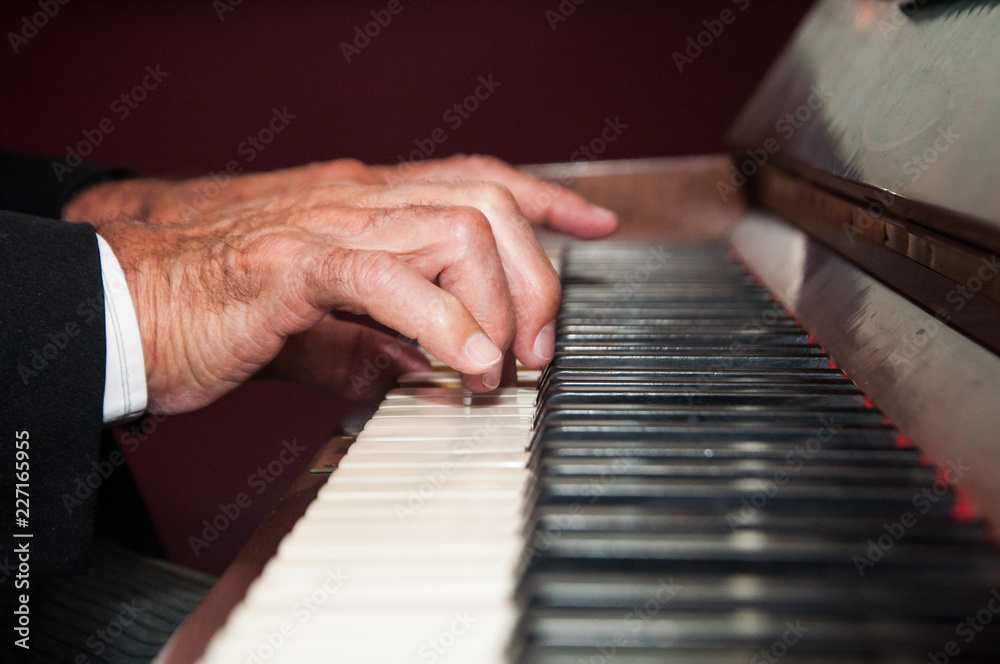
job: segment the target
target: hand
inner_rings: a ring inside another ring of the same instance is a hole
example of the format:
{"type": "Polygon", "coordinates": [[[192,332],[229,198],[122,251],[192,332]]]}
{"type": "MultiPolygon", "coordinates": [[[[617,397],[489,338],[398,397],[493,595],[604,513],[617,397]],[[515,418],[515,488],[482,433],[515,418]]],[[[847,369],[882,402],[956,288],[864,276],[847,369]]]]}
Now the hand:
{"type": "Polygon", "coordinates": [[[178,181],[144,178],[97,183],[78,192],[65,206],[62,217],[67,221],[84,221],[94,224],[99,230],[105,222],[124,219],[140,220],[159,225],[186,223],[196,216],[213,213],[255,200],[278,196],[288,196],[319,186],[336,183],[377,184],[384,181],[361,162],[351,159],[342,159],[256,174],[232,175],[224,172],[208,176],[178,181]]]}
{"type": "Polygon", "coordinates": [[[461,181],[495,181],[510,190],[524,215],[534,223],[543,223],[556,230],[587,239],[607,235],[615,229],[618,219],[611,211],[591,204],[577,194],[557,185],[543,182],[493,157],[456,155],[445,159],[385,166],[367,166],[354,159],[341,159],[259,174],[232,176],[225,174],[175,182],[151,179],[142,179],[100,183],[84,189],[67,204],[63,217],[70,221],[89,221],[99,228],[105,221],[117,219],[137,219],[159,224],[184,223],[201,214],[211,214],[232,206],[275,196],[291,196],[315,187],[338,183],[373,184],[393,184],[426,180],[452,182],[461,181]]]}
{"type": "Polygon", "coordinates": [[[555,184],[547,183],[514,168],[505,162],[494,157],[475,155],[456,155],[445,159],[371,167],[388,184],[426,180],[435,181],[448,181],[477,180],[498,182],[511,192],[524,215],[532,222],[545,224],[555,230],[584,239],[598,238],[609,234],[617,227],[617,216],[609,210],[590,203],[576,193],[555,184]]]}
{"type": "MultiPolygon", "coordinates": [[[[105,221],[99,229],[122,264],[136,308],[145,357],[150,411],[163,413],[180,412],[204,406],[268,366],[272,374],[344,385],[345,343],[367,354],[392,339],[346,326],[330,318],[331,309],[364,314],[420,343],[432,354],[465,374],[466,385],[477,392],[494,388],[500,381],[502,352],[509,347],[525,366],[542,367],[554,353],[554,323],[559,301],[559,281],[509,191],[496,183],[412,183],[393,185],[329,185],[199,215],[187,223],[162,225],[120,220],[105,221]]],[[[419,366],[414,352],[402,350],[392,370],[419,366]]]]}

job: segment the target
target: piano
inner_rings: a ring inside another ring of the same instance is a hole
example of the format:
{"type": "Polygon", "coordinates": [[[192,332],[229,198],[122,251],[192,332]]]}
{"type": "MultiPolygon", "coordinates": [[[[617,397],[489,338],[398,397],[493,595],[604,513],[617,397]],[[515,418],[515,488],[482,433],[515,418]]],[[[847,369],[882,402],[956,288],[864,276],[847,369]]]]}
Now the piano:
{"type": "Polygon", "coordinates": [[[893,663],[1000,662],[1000,356],[1000,10],[994,2],[822,0],[811,11],[731,129],[731,155],[534,167],[535,172],[620,211],[624,228],[614,241],[581,244],[546,235],[564,285],[555,359],[543,372],[523,372],[515,385],[489,395],[470,395],[446,369],[405,376],[356,435],[335,437],[161,654],[158,662],[221,664],[339,662],[594,663],[893,663]]]}

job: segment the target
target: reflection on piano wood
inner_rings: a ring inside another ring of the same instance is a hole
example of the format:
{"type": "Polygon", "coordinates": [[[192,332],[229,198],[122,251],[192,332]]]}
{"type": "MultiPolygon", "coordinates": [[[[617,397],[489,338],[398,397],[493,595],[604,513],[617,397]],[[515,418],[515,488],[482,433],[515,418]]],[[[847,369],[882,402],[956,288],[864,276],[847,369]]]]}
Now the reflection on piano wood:
{"type": "MultiPolygon", "coordinates": [[[[1000,247],[1000,211],[988,205],[995,191],[946,191],[996,171],[998,102],[994,95],[946,112],[981,144],[950,146],[947,173],[928,174],[912,191],[893,182],[891,166],[922,147],[920,141],[868,152],[876,134],[927,125],[927,72],[965,47],[994,58],[990,68],[974,67],[988,82],[998,76],[1000,9],[930,2],[901,12],[892,2],[821,2],[737,124],[733,137],[739,167],[787,111],[804,102],[816,81],[830,86],[830,101],[755,172],[745,188],[751,205],[717,193],[733,172],[724,157],[535,167],[536,173],[568,184],[623,213],[622,243],[571,244],[565,251],[556,358],[547,370],[491,397],[470,396],[443,370],[404,377],[352,445],[338,439],[316,466],[333,474],[305,476],[160,658],[166,663],[209,662],[421,662],[836,663],[997,662],[1000,649],[1000,569],[994,526],[1000,521],[1000,363],[994,327],[1000,315],[996,287],[975,289],[959,310],[946,302],[1000,247]],[[886,116],[856,116],[862,93],[885,93],[886,116]],[[864,64],[890,58],[899,71],[840,66],[846,50],[864,64]],[[864,223],[875,199],[882,205],[875,231],[841,234],[864,223]],[[878,22],[902,18],[900,37],[879,35],[878,22]],[[864,71],[879,82],[862,86],[864,71]]],[[[957,96],[984,89],[982,82],[948,79],[957,96]]]]}

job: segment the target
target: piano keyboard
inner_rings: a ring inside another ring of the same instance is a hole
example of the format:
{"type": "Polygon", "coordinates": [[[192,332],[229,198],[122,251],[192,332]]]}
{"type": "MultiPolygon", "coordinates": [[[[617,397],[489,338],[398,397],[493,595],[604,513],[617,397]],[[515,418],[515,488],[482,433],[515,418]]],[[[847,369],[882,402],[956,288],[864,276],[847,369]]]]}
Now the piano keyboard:
{"type": "MultiPolygon", "coordinates": [[[[204,662],[467,662],[578,663],[893,662],[996,662],[1000,646],[994,605],[1000,612],[1000,562],[984,528],[946,481],[946,469],[930,468],[785,311],[720,245],[642,246],[603,244],[575,245],[563,258],[564,299],[558,326],[556,356],[544,373],[519,378],[541,390],[520,387],[474,396],[458,387],[457,376],[439,371],[405,376],[384,401],[206,654],[204,662]]],[[[947,472],[961,473],[961,459],[947,472]]]]}

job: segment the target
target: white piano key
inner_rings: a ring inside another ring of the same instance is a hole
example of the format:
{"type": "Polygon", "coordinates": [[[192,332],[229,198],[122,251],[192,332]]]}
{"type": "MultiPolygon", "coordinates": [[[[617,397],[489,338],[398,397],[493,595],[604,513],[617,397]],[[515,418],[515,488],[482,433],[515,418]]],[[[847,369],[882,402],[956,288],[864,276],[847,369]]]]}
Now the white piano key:
{"type": "Polygon", "coordinates": [[[276,557],[273,564],[268,564],[252,590],[266,594],[268,588],[292,587],[310,592],[327,583],[331,576],[335,578],[346,577],[353,584],[392,584],[401,586],[432,579],[450,583],[461,583],[484,579],[504,579],[512,576],[504,560],[456,561],[452,559],[432,560],[381,561],[365,560],[341,560],[303,561],[287,565],[276,557]]]}
{"type": "MultiPolygon", "coordinates": [[[[223,630],[213,640],[203,661],[209,664],[243,663],[257,659],[270,663],[330,661],[381,664],[427,661],[501,663],[518,614],[512,602],[515,572],[523,553],[522,497],[528,486],[527,453],[535,391],[508,387],[486,396],[458,388],[394,389],[351,446],[298,524],[292,529],[223,630]],[[476,618],[457,635],[449,631],[459,614],[476,618]],[[330,573],[343,573],[343,581],[328,591],[330,573]],[[304,608],[311,597],[316,605],[304,608]]],[[[455,372],[437,371],[434,380],[458,380],[455,372]]]]}
{"type": "Polygon", "coordinates": [[[482,468],[467,466],[455,466],[449,470],[432,469],[407,467],[395,469],[386,474],[383,466],[374,465],[354,464],[338,468],[338,484],[368,482],[374,479],[391,477],[400,480],[406,479],[423,481],[429,479],[436,481],[446,482],[452,479],[460,479],[465,482],[477,480],[488,481],[495,479],[500,480],[515,477],[525,479],[521,467],[511,468],[482,468]]]}
{"type": "Polygon", "coordinates": [[[428,502],[418,496],[418,501],[380,501],[368,500],[354,501],[343,499],[324,501],[314,501],[308,509],[305,518],[323,519],[333,517],[343,520],[390,521],[405,522],[418,514],[425,518],[456,518],[466,516],[487,520],[520,514],[520,505],[509,503],[503,500],[441,501],[428,502]]]}
{"type": "MultiPolygon", "coordinates": [[[[457,372],[445,372],[429,371],[427,372],[413,372],[400,375],[397,380],[401,387],[424,388],[431,386],[436,386],[454,388],[462,388],[461,378],[457,372]]],[[[536,387],[540,379],[541,372],[536,370],[527,370],[518,373],[517,385],[519,388],[532,389],[536,387]]]]}
{"type": "Polygon", "coordinates": [[[367,541],[389,537],[396,537],[401,541],[424,537],[428,534],[446,537],[464,533],[468,539],[481,534],[491,536],[495,534],[517,536],[520,532],[521,522],[513,515],[507,519],[486,523],[468,518],[436,519],[432,521],[412,519],[396,523],[392,528],[387,528],[384,522],[367,523],[354,520],[340,521],[300,521],[291,532],[297,537],[336,537],[348,539],[352,541],[367,541]]]}
{"type": "Polygon", "coordinates": [[[508,602],[456,596],[453,606],[426,606],[392,603],[392,610],[386,610],[387,601],[357,605],[349,601],[337,606],[337,594],[333,594],[321,605],[310,598],[288,607],[259,607],[246,605],[232,618],[222,634],[210,646],[205,660],[215,663],[256,661],[326,662],[333,653],[337,662],[409,662],[426,661],[429,653],[436,653],[438,662],[500,662],[517,616],[515,608],[508,602]]]}
{"type": "Polygon", "coordinates": [[[497,389],[488,393],[474,393],[463,388],[396,388],[389,391],[386,395],[386,401],[404,398],[417,398],[424,399],[461,397],[470,399],[476,402],[490,402],[501,399],[512,399],[519,403],[529,405],[534,404],[537,392],[531,389],[506,387],[497,389]]]}
{"type": "Polygon", "coordinates": [[[443,664],[458,662],[485,664],[504,661],[502,655],[517,616],[512,606],[486,608],[474,606],[468,608],[415,612],[392,611],[381,607],[365,610],[308,613],[303,607],[296,613],[283,616],[271,627],[270,619],[258,620],[251,616],[237,625],[232,635],[243,638],[213,643],[207,655],[212,662],[245,664],[252,655],[266,662],[326,662],[330,661],[380,664],[434,661],[443,664]]]}
{"type": "MultiPolygon", "coordinates": [[[[394,455],[345,455],[338,464],[338,469],[359,466],[390,468],[423,468],[430,469],[443,468],[447,466],[477,468],[522,468],[527,464],[528,455],[524,450],[513,452],[501,452],[473,455],[459,452],[452,454],[440,453],[409,454],[404,452],[394,455]]],[[[337,485],[335,481],[327,485],[337,485]]]]}
{"type": "Polygon", "coordinates": [[[504,438],[488,438],[483,441],[476,441],[472,448],[467,440],[429,439],[410,441],[401,441],[390,438],[368,437],[351,445],[351,455],[370,454],[391,454],[403,452],[408,454],[431,453],[453,453],[478,454],[496,452],[511,452],[524,450],[526,446],[525,437],[519,436],[504,438]]]}
{"type": "Polygon", "coordinates": [[[412,413],[406,417],[390,416],[375,418],[369,421],[364,430],[370,434],[392,432],[409,432],[416,426],[428,428],[431,432],[445,428],[474,435],[478,431],[493,431],[513,433],[520,433],[531,426],[531,418],[525,415],[515,414],[504,416],[472,417],[460,413],[435,415],[423,413],[412,413]]]}
{"type": "Polygon", "coordinates": [[[420,404],[415,405],[395,407],[377,411],[368,424],[376,424],[388,419],[411,418],[445,417],[454,419],[463,418],[467,419],[476,417],[484,420],[495,419],[508,425],[512,419],[516,425],[526,420],[530,421],[534,411],[532,406],[511,405],[482,407],[478,406],[443,406],[435,404],[420,404]]]}
{"type": "Polygon", "coordinates": [[[286,560],[316,559],[363,558],[378,560],[423,559],[436,559],[453,556],[471,560],[488,559],[509,560],[512,556],[503,545],[509,543],[509,539],[503,538],[484,539],[476,542],[446,541],[407,542],[404,552],[397,543],[346,543],[338,540],[322,541],[298,541],[291,537],[284,539],[279,548],[279,554],[286,560]]]}

